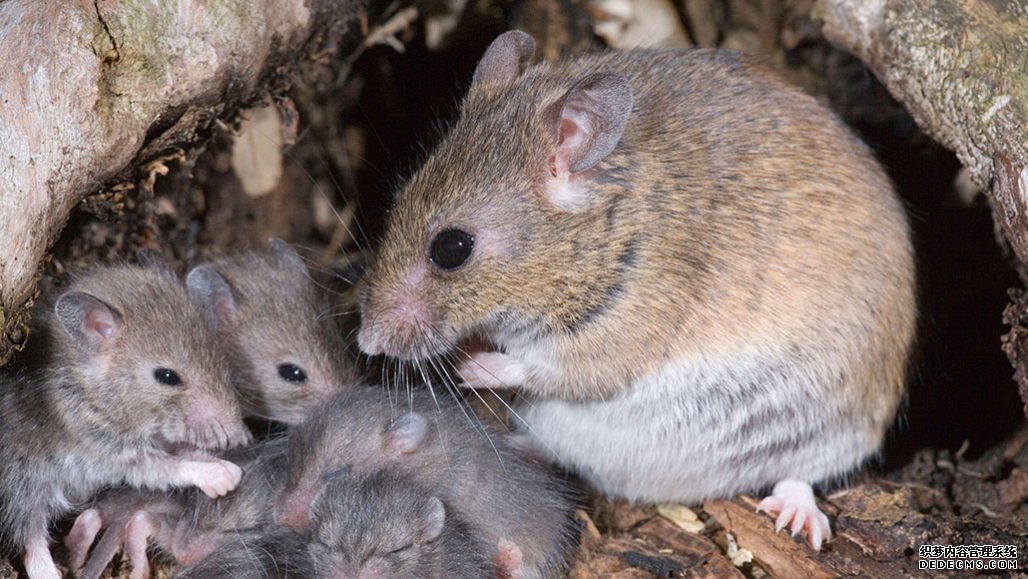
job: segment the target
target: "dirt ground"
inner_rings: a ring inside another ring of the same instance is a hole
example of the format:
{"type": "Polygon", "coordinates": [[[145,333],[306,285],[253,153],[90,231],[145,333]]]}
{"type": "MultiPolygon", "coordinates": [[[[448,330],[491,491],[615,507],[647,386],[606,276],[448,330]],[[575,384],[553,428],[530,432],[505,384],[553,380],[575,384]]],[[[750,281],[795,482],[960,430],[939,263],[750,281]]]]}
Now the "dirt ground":
{"type": "MultiPolygon", "coordinates": [[[[1021,570],[1028,570],[1028,434],[1009,364],[999,348],[1006,291],[1019,284],[1006,250],[996,240],[987,204],[961,176],[956,159],[921,133],[910,117],[856,59],[823,41],[807,1],[685,0],[673,6],[686,36],[697,44],[726,46],[759,54],[794,82],[824,99],[869,143],[889,171],[909,209],[918,251],[922,329],[907,402],[880,459],[842,485],[823,490],[822,508],[832,520],[835,537],[818,554],[784,532],[775,534],[771,517],[754,512],[758,499],[749,496],[691,506],[635,507],[594,497],[585,499],[580,513],[583,540],[571,577],[814,577],[847,576],[891,577],[947,574],[917,569],[921,545],[1017,545],[1021,570]]],[[[318,272],[352,277],[384,226],[382,217],[396,185],[417,163],[448,121],[477,59],[494,35],[510,26],[543,33],[544,51],[603,45],[591,27],[614,9],[572,0],[525,0],[507,3],[470,0],[445,41],[431,43],[433,26],[424,20],[398,30],[394,43],[370,47],[353,62],[309,65],[276,103],[286,147],[282,177],[265,191],[237,176],[245,163],[233,158],[231,144],[241,126],[227,126],[202,150],[170,151],[163,163],[168,175],[108,187],[85,201],[74,214],[49,263],[46,282],[60,285],[68,272],[92,263],[131,259],[139,247],[159,248],[179,267],[221,250],[261,245],[271,235],[296,243],[318,272]]],[[[428,21],[457,12],[431,4],[428,21]]],[[[0,578],[17,577],[13,567],[0,562],[0,578]]],[[[111,576],[128,577],[117,561],[111,576]]],[[[168,566],[157,564],[158,578],[168,574],[168,566]]]]}

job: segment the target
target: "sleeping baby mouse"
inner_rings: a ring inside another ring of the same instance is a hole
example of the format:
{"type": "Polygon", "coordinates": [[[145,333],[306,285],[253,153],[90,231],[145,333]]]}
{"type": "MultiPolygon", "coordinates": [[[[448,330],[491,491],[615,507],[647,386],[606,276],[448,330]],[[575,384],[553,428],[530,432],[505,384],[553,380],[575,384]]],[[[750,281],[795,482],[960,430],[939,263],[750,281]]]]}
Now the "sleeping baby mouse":
{"type": "Polygon", "coordinates": [[[305,579],[478,579],[496,577],[497,573],[490,555],[492,549],[457,512],[447,507],[432,491],[395,472],[381,471],[369,476],[335,472],[312,505],[310,521],[303,532],[274,526],[259,536],[241,535],[227,542],[201,561],[175,574],[176,579],[248,579],[253,577],[305,579]]]}
{"type": "Polygon", "coordinates": [[[805,531],[815,550],[830,534],[829,522],[816,506],[811,485],[844,477],[877,452],[901,400],[916,318],[913,252],[905,213],[886,175],[868,150],[828,109],[743,55],[723,50],[617,50],[527,67],[535,46],[529,35],[510,31],[496,39],[479,62],[457,123],[398,195],[378,255],[362,277],[360,349],[411,361],[435,357],[473,341],[491,344],[491,350],[464,348],[460,373],[470,388],[521,388],[520,428],[544,455],[577,472],[606,494],[638,501],[699,501],[774,487],[760,508],[779,515],[777,525],[805,531]]]}
{"type": "Polygon", "coordinates": [[[493,555],[499,562],[517,561],[510,573],[528,578],[558,577],[564,575],[576,536],[573,500],[558,479],[539,465],[525,461],[512,450],[508,434],[491,430],[449,398],[435,397],[427,390],[391,393],[381,388],[361,387],[339,393],[291,433],[288,474],[276,506],[276,522],[294,528],[302,528],[310,519],[311,504],[321,493],[329,476],[341,470],[368,475],[385,470],[397,472],[437,494],[492,546],[493,555]]]}
{"type": "Polygon", "coordinates": [[[57,300],[44,321],[50,341],[37,347],[51,348],[46,365],[0,378],[0,535],[8,551],[23,550],[26,571],[31,579],[47,579],[61,577],[49,551],[49,525],[54,519],[80,506],[103,487],[125,484],[134,487],[157,489],[197,487],[213,498],[234,490],[242,474],[237,466],[210,453],[250,441],[233,391],[226,362],[216,345],[214,333],[189,298],[185,287],[168,268],[124,266],[98,268],[79,278],[57,300]]]}

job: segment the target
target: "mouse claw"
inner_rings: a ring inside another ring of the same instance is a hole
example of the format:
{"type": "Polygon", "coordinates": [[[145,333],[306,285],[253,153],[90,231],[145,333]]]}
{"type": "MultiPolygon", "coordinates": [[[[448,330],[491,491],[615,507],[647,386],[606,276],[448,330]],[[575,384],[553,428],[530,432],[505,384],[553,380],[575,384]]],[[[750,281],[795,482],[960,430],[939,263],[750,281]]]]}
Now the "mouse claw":
{"type": "Polygon", "coordinates": [[[813,550],[818,551],[823,543],[831,538],[830,521],[818,507],[810,484],[794,479],[785,479],[775,486],[771,495],[762,500],[757,507],[757,512],[765,512],[772,515],[777,515],[775,526],[776,533],[787,526],[794,537],[802,531],[806,531],[807,541],[813,550]]]}
{"type": "Polygon", "coordinates": [[[85,564],[89,551],[104,523],[103,517],[98,509],[91,508],[83,511],[77,516],[70,531],[63,541],[70,555],[69,565],[72,570],[79,570],[85,564]]]}

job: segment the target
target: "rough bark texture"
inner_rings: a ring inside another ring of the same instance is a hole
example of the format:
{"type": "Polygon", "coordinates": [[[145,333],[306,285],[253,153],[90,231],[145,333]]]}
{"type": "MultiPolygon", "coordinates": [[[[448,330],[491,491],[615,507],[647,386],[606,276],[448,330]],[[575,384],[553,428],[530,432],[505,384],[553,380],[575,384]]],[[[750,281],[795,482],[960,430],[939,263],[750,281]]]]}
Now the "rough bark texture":
{"type": "Polygon", "coordinates": [[[0,51],[6,63],[0,70],[0,207],[0,354],[1,366],[26,339],[26,323],[43,259],[74,205],[117,176],[127,181],[132,169],[142,164],[148,171],[166,171],[161,163],[144,165],[171,147],[197,141],[219,116],[233,111],[241,104],[262,96],[261,87],[286,69],[282,66],[345,39],[353,48],[360,39],[355,22],[364,13],[368,0],[230,0],[222,2],[179,1],[159,2],[96,0],[10,0],[0,4],[0,51]]]}
{"type": "MultiPolygon", "coordinates": [[[[862,3],[845,0],[821,0],[816,15],[824,20],[824,36],[860,57],[898,100],[904,104],[922,128],[958,155],[976,186],[991,192],[995,221],[1017,257],[1022,281],[1028,282],[1028,34],[1028,5],[1014,0],[876,0],[862,3]]],[[[1014,346],[1025,332],[1019,323],[1023,316],[1007,315],[1015,330],[1005,339],[1005,349],[1015,367],[1026,416],[1028,409],[1028,348],[1014,346]]]]}

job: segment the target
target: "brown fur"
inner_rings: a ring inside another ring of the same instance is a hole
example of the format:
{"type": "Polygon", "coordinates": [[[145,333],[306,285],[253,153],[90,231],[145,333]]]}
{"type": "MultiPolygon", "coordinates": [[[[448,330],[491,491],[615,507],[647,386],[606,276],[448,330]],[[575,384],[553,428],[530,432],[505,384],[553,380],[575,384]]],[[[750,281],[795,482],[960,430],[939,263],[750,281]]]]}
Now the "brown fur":
{"type": "MultiPolygon", "coordinates": [[[[716,476],[748,488],[791,477],[814,481],[848,472],[878,447],[901,399],[916,319],[913,255],[906,218],[886,176],[866,148],[826,108],[744,56],[721,50],[630,50],[536,65],[518,74],[517,60],[498,51],[482,60],[491,82],[472,85],[453,130],[400,193],[378,256],[363,279],[361,345],[399,358],[418,359],[443,353],[470,337],[481,336],[509,354],[530,355],[521,387],[537,401],[569,400],[565,423],[553,426],[551,438],[589,413],[608,416],[592,402],[637,403],[623,423],[594,425],[611,437],[641,419],[655,424],[618,452],[684,442],[718,450],[716,476]],[[612,73],[631,86],[631,110],[616,146],[596,164],[573,176],[587,191],[578,205],[562,206],[550,193],[560,173],[557,112],[578,81],[612,73]],[[429,263],[429,246],[437,231],[457,227],[475,235],[475,252],[461,268],[446,272],[429,263]],[[643,409],[640,383],[665,390],[674,407],[643,409]],[[737,475],[748,463],[762,467],[747,483],[737,475]],[[812,465],[813,448],[834,448],[812,465]],[[793,467],[771,468],[789,451],[793,467]]],[[[582,450],[570,464],[599,486],[633,497],[657,500],[703,498],[685,491],[660,496],[632,491],[593,468],[617,469],[613,459],[578,438],[565,444],[582,450]]]]}

